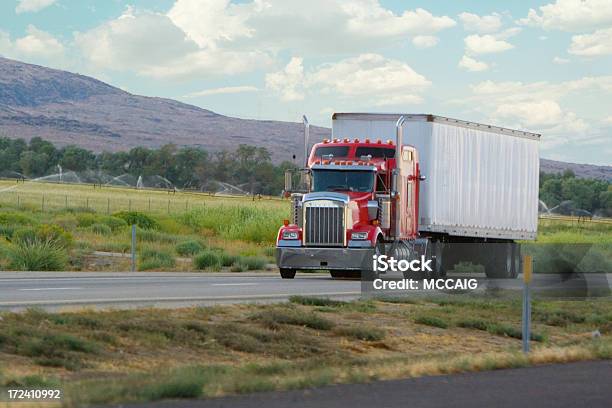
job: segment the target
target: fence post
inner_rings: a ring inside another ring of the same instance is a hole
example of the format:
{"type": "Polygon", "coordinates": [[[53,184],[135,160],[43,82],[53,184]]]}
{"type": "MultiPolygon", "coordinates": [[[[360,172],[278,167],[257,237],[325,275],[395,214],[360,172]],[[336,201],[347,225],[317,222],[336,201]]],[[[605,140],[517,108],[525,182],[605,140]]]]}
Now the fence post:
{"type": "Polygon", "coordinates": [[[167,213],[170,214],[170,200],[168,200],[167,209],[167,213]]]}
{"type": "Polygon", "coordinates": [[[17,208],[20,209],[20,196],[18,193],[17,198],[17,208]]]}
{"type": "Polygon", "coordinates": [[[107,198],[107,215],[110,215],[110,198],[107,198]]]}
{"type": "Polygon", "coordinates": [[[531,256],[527,255],[523,257],[523,296],[522,319],[522,338],[523,352],[527,354],[530,350],[530,335],[531,313],[530,285],[532,278],[532,271],[533,261],[531,256]]]}
{"type": "Polygon", "coordinates": [[[134,223],[132,226],[131,248],[131,271],[135,273],[136,267],[136,226],[134,223]]]}
{"type": "Polygon", "coordinates": [[[130,200],[129,198],[128,211],[130,211],[131,213],[132,205],[131,198],[130,200]]]}
{"type": "Polygon", "coordinates": [[[188,201],[186,201],[185,204],[185,210],[187,213],[188,209],[188,201]]]}
{"type": "Polygon", "coordinates": [[[89,197],[87,197],[86,200],[86,208],[89,209],[89,197]]]}
{"type": "Polygon", "coordinates": [[[42,198],[42,206],[41,208],[43,213],[45,210],[45,196],[43,193],[42,198]]]}
{"type": "Polygon", "coordinates": [[[148,203],[148,209],[150,213],[151,211],[151,198],[149,198],[148,203]]]}
{"type": "Polygon", "coordinates": [[[68,209],[68,195],[65,195],[65,209],[68,209]]]}

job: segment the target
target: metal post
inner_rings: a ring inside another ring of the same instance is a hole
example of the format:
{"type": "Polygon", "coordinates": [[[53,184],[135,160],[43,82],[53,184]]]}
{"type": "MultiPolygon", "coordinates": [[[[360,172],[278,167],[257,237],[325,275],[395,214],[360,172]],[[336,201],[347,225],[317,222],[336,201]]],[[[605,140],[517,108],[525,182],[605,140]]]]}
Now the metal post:
{"type": "Polygon", "coordinates": [[[110,215],[110,198],[107,198],[107,215],[110,215]]]}
{"type": "Polygon", "coordinates": [[[42,212],[46,211],[45,210],[45,197],[43,193],[42,198],[42,212]]]}
{"type": "Polygon", "coordinates": [[[148,203],[148,210],[150,213],[151,209],[151,198],[149,198],[148,203]]]}
{"type": "Polygon", "coordinates": [[[168,200],[167,209],[167,213],[170,214],[170,200],[168,200]]]}
{"type": "Polygon", "coordinates": [[[131,252],[131,271],[135,273],[136,267],[136,226],[134,223],[132,226],[131,252]]]}
{"type": "Polygon", "coordinates": [[[523,281],[524,283],[522,313],[522,338],[523,352],[527,354],[530,350],[530,336],[531,314],[530,284],[532,279],[532,256],[526,255],[523,259],[523,281]]]}
{"type": "Polygon", "coordinates": [[[17,208],[20,209],[20,197],[21,196],[17,195],[17,208]]]}
{"type": "Polygon", "coordinates": [[[65,195],[65,209],[68,209],[68,197],[69,196],[65,195]]]}
{"type": "Polygon", "coordinates": [[[87,197],[86,200],[86,208],[89,209],[89,197],[87,197]]]}
{"type": "Polygon", "coordinates": [[[128,211],[131,211],[132,207],[132,203],[130,198],[128,206],[128,211]]]}

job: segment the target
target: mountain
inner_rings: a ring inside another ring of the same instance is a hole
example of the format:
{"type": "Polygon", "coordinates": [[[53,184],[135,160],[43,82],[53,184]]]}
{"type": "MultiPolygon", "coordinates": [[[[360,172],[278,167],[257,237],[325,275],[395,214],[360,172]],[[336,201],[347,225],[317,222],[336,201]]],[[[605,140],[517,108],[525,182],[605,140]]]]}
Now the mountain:
{"type": "MultiPolygon", "coordinates": [[[[86,76],[24,63],[0,57],[0,134],[8,137],[29,139],[36,135],[60,145],[74,144],[96,151],[117,151],[139,146],[158,147],[168,143],[201,147],[211,151],[233,150],[241,143],[265,147],[272,153],[274,161],[291,160],[293,153],[303,158],[303,125],[299,123],[234,118],[169,99],[134,95],[92,78],[86,76]]],[[[311,126],[310,134],[313,141],[319,141],[330,134],[330,129],[311,126]]]]}
{"type": "MultiPolygon", "coordinates": [[[[28,139],[35,136],[40,136],[59,145],[75,144],[95,151],[117,151],[139,146],[158,147],[168,143],[201,147],[211,151],[232,150],[241,143],[266,147],[271,153],[275,162],[292,159],[294,153],[300,161],[303,156],[303,125],[299,123],[242,119],[225,116],[208,110],[168,99],[135,95],[114,87],[90,77],[20,62],[0,57],[0,135],[28,139]]],[[[612,167],[567,163],[542,159],[541,168],[544,172],[555,173],[570,169],[579,177],[599,178],[612,181],[612,167]]],[[[329,128],[311,126],[311,141],[318,141],[332,134],[329,128]]]]}

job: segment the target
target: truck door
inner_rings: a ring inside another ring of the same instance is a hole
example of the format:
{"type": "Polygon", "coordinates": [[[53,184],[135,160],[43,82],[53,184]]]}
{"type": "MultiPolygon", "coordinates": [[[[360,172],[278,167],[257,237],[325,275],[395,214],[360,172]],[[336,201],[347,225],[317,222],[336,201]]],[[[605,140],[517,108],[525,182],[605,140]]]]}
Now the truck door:
{"type": "Polygon", "coordinates": [[[418,189],[417,185],[418,181],[417,167],[418,161],[418,154],[416,150],[413,146],[402,146],[401,157],[399,166],[400,172],[400,184],[399,189],[400,197],[399,201],[400,221],[400,234],[401,238],[410,239],[416,237],[418,226],[417,222],[418,208],[417,193],[418,189]]]}

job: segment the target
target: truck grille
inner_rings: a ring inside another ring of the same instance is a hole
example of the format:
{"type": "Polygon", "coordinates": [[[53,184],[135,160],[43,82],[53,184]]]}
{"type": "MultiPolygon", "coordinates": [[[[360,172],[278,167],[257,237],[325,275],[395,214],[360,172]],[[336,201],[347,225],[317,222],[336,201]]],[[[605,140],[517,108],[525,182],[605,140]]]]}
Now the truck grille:
{"type": "Polygon", "coordinates": [[[333,206],[304,206],[305,216],[305,245],[336,246],[344,246],[344,207],[335,205],[333,206]]]}

